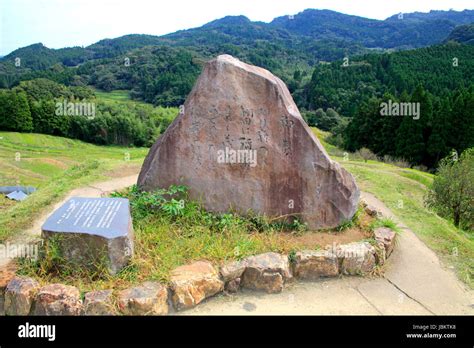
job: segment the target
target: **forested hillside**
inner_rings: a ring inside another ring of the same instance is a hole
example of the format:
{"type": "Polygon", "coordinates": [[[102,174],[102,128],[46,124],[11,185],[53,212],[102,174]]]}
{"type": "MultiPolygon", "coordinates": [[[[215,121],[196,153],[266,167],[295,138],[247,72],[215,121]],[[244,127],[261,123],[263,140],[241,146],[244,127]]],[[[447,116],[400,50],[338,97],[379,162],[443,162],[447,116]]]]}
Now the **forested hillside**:
{"type": "Polygon", "coordinates": [[[21,48],[0,59],[0,111],[0,130],[30,131],[67,136],[101,144],[148,145],[165,129],[177,111],[165,107],[177,107],[184,102],[202,68],[204,62],[220,54],[230,54],[246,62],[266,68],[284,80],[308,123],[333,133],[332,141],[350,151],[366,147],[380,156],[388,155],[402,158],[413,164],[423,164],[431,168],[454,148],[457,152],[474,145],[472,110],[474,64],[473,27],[474,11],[436,11],[395,15],[383,21],[347,15],[327,10],[306,10],[296,15],[279,17],[269,23],[253,22],[243,16],[231,16],[216,20],[201,27],[161,36],[132,34],[113,39],[105,39],[87,47],[74,47],[55,50],[36,44],[21,48]],[[57,102],[62,100],[92,102],[97,106],[95,119],[79,118],[72,119],[53,113],[57,102]],[[381,117],[380,104],[388,101],[421,103],[421,117],[417,121],[407,117],[381,117]],[[157,106],[105,100],[95,95],[95,89],[106,91],[124,90],[130,98],[157,106]],[[444,44],[409,50],[401,50],[431,45],[437,43],[444,44]]]}
{"type": "Polygon", "coordinates": [[[474,12],[467,10],[461,12],[449,11],[432,11],[428,13],[417,13],[397,14],[382,21],[347,15],[327,10],[306,10],[290,19],[286,16],[277,18],[269,24],[276,28],[285,28],[290,32],[313,38],[339,38],[347,41],[361,43],[364,47],[375,48],[412,48],[435,44],[443,40],[456,25],[474,22],[474,12]]]}
{"type": "Polygon", "coordinates": [[[447,42],[452,41],[458,42],[459,43],[463,43],[467,44],[474,45],[474,24],[470,23],[472,24],[461,25],[456,27],[450,34],[445,41],[447,42]]]}
{"type": "MultiPolygon", "coordinates": [[[[432,11],[428,13],[403,14],[402,20],[396,16],[382,21],[347,15],[327,10],[313,10],[309,9],[293,16],[278,17],[270,23],[253,22],[243,16],[230,16],[209,23],[201,27],[177,32],[163,36],[141,35],[128,35],[114,39],[105,39],[86,47],[74,47],[55,50],[47,48],[41,44],[36,44],[16,50],[0,60],[0,88],[13,87],[23,80],[39,77],[51,78],[57,82],[76,85],[89,82],[91,70],[106,68],[107,72],[115,75],[112,80],[123,80],[120,69],[109,66],[123,63],[124,59],[132,55],[144,55],[149,58],[148,47],[144,52],[139,50],[149,46],[177,47],[186,50],[188,54],[201,59],[208,59],[222,53],[231,54],[250,63],[264,67],[281,76],[288,84],[296,70],[307,71],[320,61],[330,61],[341,59],[346,56],[367,53],[369,49],[401,49],[425,46],[443,41],[456,25],[466,24],[474,21],[474,11],[432,11]],[[86,62],[90,62],[89,69],[77,71],[77,67],[86,62]]],[[[146,63],[155,72],[160,72],[160,57],[156,67],[154,61],[146,63]]],[[[91,82],[101,88],[101,82],[94,78],[91,82]]],[[[155,95],[152,99],[161,100],[161,96],[155,95]]],[[[169,65],[174,61],[167,58],[169,65]]],[[[164,51],[157,51],[160,55],[164,51]]]]}
{"type": "Polygon", "coordinates": [[[411,163],[420,164],[433,167],[439,159],[445,156],[454,149],[460,153],[466,148],[474,146],[474,88],[473,84],[474,70],[474,46],[449,43],[450,44],[388,54],[368,55],[355,57],[348,62],[347,66],[341,61],[316,67],[301,102],[308,110],[320,110],[314,113],[310,112],[307,118],[322,128],[339,134],[339,144],[351,151],[366,147],[380,156],[388,155],[403,158],[411,163]],[[420,117],[382,116],[380,112],[382,103],[391,101],[395,103],[400,102],[420,103],[420,117]],[[332,108],[343,117],[319,117],[321,109],[332,108]]]}
{"type": "Polygon", "coordinates": [[[117,102],[106,100],[95,95],[94,91],[87,87],[67,87],[47,79],[35,79],[28,81],[24,81],[18,86],[10,90],[0,90],[0,129],[10,131],[32,132],[62,136],[86,141],[97,144],[109,145],[113,144],[118,145],[150,146],[167,127],[177,114],[177,110],[160,107],[154,107],[148,104],[131,102],[117,102]],[[77,114],[76,106],[82,106],[87,110],[89,106],[93,107],[93,114],[77,114]],[[66,108],[62,109],[63,105],[75,107],[70,111],[66,108]]]}

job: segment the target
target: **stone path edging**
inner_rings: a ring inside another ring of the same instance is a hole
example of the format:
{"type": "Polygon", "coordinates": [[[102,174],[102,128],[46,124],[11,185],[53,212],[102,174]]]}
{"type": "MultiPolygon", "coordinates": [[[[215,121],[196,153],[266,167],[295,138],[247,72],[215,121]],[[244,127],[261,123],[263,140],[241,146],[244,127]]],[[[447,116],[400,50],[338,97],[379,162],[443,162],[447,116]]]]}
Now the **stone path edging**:
{"type": "Polygon", "coordinates": [[[0,300],[0,315],[116,315],[163,315],[195,307],[204,300],[222,292],[237,293],[241,288],[272,293],[282,292],[285,284],[296,279],[313,280],[344,275],[363,275],[371,273],[378,267],[383,265],[393,249],[396,235],[392,230],[382,227],[374,230],[374,245],[366,241],[355,242],[321,250],[301,250],[292,255],[284,255],[272,252],[252,256],[225,264],[217,269],[209,261],[199,261],[176,268],[171,273],[170,285],[166,286],[157,282],[147,282],[118,292],[115,296],[112,290],[91,291],[85,294],[84,301],[80,297],[78,288],[61,284],[50,284],[40,287],[36,281],[30,278],[15,276],[14,272],[9,273],[11,279],[7,282],[5,275],[0,283],[0,299],[4,297],[4,304],[0,300]]]}

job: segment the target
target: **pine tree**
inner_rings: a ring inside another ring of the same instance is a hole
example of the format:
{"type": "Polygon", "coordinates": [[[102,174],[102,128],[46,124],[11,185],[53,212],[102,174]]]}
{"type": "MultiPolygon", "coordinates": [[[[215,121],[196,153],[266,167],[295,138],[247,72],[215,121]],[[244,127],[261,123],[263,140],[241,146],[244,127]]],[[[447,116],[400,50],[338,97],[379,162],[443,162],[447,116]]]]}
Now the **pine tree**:
{"type": "Polygon", "coordinates": [[[433,125],[432,132],[428,140],[427,151],[431,158],[434,166],[442,158],[446,156],[450,150],[447,145],[448,141],[449,119],[451,111],[449,101],[447,98],[442,99],[438,108],[433,114],[433,125]]]}

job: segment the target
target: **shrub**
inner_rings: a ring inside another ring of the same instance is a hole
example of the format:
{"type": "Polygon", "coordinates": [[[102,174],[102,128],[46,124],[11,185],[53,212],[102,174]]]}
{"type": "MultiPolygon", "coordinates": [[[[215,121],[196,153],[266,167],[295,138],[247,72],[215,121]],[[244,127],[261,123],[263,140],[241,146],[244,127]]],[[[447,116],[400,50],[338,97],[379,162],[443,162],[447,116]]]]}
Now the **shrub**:
{"type": "Polygon", "coordinates": [[[360,156],[364,161],[365,162],[367,162],[369,160],[376,160],[377,158],[377,157],[370,149],[366,148],[362,148],[356,152],[356,155],[360,156]]]}
{"type": "Polygon", "coordinates": [[[461,155],[459,159],[449,156],[441,160],[431,188],[425,198],[426,205],[434,210],[441,216],[451,218],[455,226],[472,230],[474,227],[474,147],[464,151],[461,155]]]}

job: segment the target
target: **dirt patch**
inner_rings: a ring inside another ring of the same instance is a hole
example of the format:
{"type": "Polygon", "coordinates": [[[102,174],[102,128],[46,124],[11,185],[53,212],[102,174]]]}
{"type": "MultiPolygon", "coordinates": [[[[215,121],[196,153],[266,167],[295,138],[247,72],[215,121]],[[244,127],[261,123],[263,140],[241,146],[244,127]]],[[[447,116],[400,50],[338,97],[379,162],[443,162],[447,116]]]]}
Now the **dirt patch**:
{"type": "Polygon", "coordinates": [[[338,244],[345,244],[360,241],[371,237],[370,232],[361,229],[357,227],[351,228],[341,232],[307,232],[302,235],[298,235],[290,233],[282,233],[281,238],[290,244],[294,244],[306,249],[311,249],[324,248],[329,245],[338,244]]]}
{"type": "Polygon", "coordinates": [[[5,209],[5,210],[9,208],[14,205],[15,205],[16,202],[7,198],[1,194],[0,195],[0,211],[5,209]]]}
{"type": "Polygon", "coordinates": [[[138,174],[140,172],[141,166],[140,164],[128,164],[130,165],[125,165],[105,172],[104,174],[109,177],[114,178],[124,177],[138,174]]]}
{"type": "Polygon", "coordinates": [[[373,222],[374,218],[364,212],[359,216],[358,223],[354,226],[341,231],[309,231],[302,234],[283,232],[280,237],[282,243],[286,246],[290,245],[299,247],[297,249],[313,249],[324,248],[329,245],[345,244],[364,240],[373,237],[373,235],[368,226],[373,222]]]}

